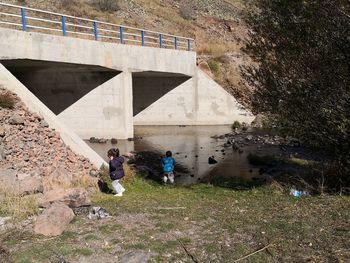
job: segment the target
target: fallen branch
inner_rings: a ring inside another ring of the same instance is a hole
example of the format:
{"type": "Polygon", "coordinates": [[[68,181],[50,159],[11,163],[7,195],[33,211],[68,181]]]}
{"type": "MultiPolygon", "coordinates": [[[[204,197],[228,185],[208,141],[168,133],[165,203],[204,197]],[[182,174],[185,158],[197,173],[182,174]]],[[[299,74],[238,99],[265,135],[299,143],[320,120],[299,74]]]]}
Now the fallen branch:
{"type": "Polygon", "coordinates": [[[161,210],[173,210],[182,209],[186,209],[186,207],[157,207],[154,209],[161,210]]]}
{"type": "Polygon", "coordinates": [[[176,239],[180,244],[186,253],[191,259],[194,263],[199,263],[199,261],[191,254],[183,243],[178,239],[176,239]]]}
{"type": "Polygon", "coordinates": [[[247,258],[264,250],[273,245],[272,244],[271,242],[270,244],[269,244],[258,250],[249,254],[234,261],[235,263],[247,258]]]}

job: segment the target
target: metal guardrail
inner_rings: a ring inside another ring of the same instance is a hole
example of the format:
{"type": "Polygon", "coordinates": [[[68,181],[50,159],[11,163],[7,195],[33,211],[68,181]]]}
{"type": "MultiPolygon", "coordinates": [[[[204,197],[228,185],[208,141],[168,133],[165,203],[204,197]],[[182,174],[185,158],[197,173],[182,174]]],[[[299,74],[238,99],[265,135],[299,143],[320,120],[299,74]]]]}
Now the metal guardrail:
{"type": "Polygon", "coordinates": [[[143,46],[164,48],[190,51],[194,49],[195,43],[194,39],[153,31],[131,27],[104,22],[95,20],[66,15],[47,11],[15,5],[4,3],[0,3],[0,26],[23,30],[25,32],[30,31],[54,34],[61,34],[64,36],[72,36],[99,41],[143,46]]]}

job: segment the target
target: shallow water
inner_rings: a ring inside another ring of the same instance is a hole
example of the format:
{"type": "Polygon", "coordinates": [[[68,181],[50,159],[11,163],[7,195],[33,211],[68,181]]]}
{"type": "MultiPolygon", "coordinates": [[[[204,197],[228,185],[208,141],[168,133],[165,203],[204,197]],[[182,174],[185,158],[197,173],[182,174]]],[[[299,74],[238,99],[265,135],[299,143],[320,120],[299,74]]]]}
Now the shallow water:
{"type": "MultiPolygon", "coordinates": [[[[251,152],[257,152],[257,146],[245,146],[242,153],[235,151],[230,147],[226,148],[223,146],[227,139],[215,139],[210,137],[216,135],[222,135],[231,132],[230,126],[187,126],[183,127],[175,126],[135,126],[135,141],[118,140],[118,144],[112,145],[109,140],[106,144],[92,144],[87,142],[97,153],[107,160],[106,152],[112,147],[118,147],[122,155],[132,151],[145,153],[150,152],[158,154],[159,158],[168,150],[172,151],[174,157],[179,167],[175,168],[176,174],[176,184],[187,185],[199,182],[207,182],[213,177],[250,179],[255,178],[259,178],[259,168],[251,166],[247,160],[247,155],[251,152]],[[213,156],[218,163],[211,165],[207,162],[210,156],[213,156]]],[[[154,168],[160,177],[161,172],[158,163],[145,163],[146,166],[154,168]]],[[[159,162],[159,159],[154,158],[148,162],[159,162]]]]}

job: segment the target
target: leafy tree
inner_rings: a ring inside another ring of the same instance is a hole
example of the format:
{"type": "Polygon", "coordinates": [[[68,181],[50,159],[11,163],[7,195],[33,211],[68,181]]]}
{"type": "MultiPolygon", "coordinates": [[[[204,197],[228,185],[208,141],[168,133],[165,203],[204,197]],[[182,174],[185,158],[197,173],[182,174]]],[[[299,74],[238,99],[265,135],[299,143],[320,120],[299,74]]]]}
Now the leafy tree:
{"type": "Polygon", "coordinates": [[[256,91],[253,101],[254,110],[276,116],[280,129],[286,134],[298,137],[307,145],[324,152],[338,164],[339,170],[343,175],[349,173],[350,161],[350,0],[256,0],[251,4],[249,14],[246,14],[246,21],[250,29],[248,44],[246,51],[256,62],[255,66],[246,67],[243,72],[246,83],[254,87],[256,91]]]}

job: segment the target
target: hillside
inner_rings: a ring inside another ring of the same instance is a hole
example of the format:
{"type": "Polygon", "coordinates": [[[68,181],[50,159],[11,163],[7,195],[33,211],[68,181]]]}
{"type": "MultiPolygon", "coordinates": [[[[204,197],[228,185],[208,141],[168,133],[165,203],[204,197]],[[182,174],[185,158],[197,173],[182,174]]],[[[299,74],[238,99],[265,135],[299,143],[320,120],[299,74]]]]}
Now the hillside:
{"type": "Polygon", "coordinates": [[[196,39],[196,50],[198,54],[198,63],[205,68],[210,68],[212,77],[230,93],[246,106],[250,107],[250,96],[252,91],[240,83],[239,66],[249,62],[249,58],[240,50],[244,42],[247,30],[241,18],[241,14],[244,9],[244,0],[195,0],[191,1],[171,0],[63,0],[59,1],[47,0],[32,1],[28,0],[3,0],[7,3],[25,5],[31,7],[82,17],[143,28],[173,34],[191,37],[196,39]]]}

